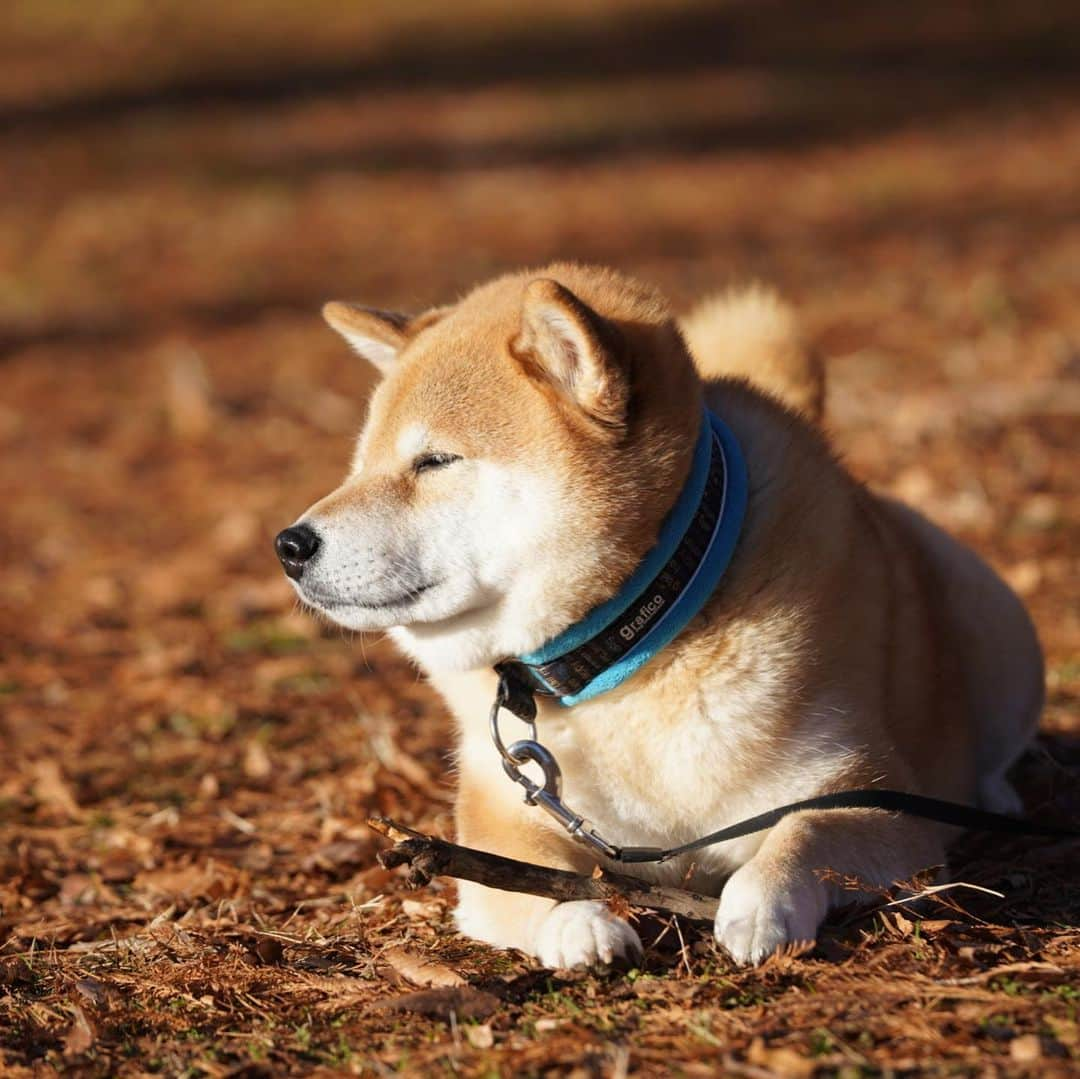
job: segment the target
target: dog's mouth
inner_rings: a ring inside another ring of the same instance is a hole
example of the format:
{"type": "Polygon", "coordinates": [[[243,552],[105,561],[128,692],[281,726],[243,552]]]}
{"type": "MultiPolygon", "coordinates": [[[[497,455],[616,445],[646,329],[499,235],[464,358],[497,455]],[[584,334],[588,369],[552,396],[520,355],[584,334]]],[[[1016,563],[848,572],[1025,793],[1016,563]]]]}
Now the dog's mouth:
{"type": "Polygon", "coordinates": [[[382,600],[375,602],[364,602],[354,601],[352,605],[360,608],[372,610],[388,610],[411,605],[436,586],[437,582],[429,582],[401,593],[387,600],[382,600]]]}
{"type": "Polygon", "coordinates": [[[378,612],[398,610],[412,606],[424,595],[436,587],[440,582],[432,581],[403,591],[387,598],[370,599],[350,598],[327,595],[315,589],[300,587],[301,595],[308,603],[328,613],[344,609],[378,612]]]}

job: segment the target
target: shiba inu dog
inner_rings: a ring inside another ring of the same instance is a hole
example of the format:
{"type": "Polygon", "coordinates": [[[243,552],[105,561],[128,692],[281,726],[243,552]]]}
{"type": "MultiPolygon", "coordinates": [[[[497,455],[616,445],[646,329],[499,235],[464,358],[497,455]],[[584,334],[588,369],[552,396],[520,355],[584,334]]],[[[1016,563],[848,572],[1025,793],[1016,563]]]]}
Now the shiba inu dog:
{"type": "MultiPolygon", "coordinates": [[[[519,859],[588,873],[598,861],[508,783],[486,729],[498,662],[514,658],[541,686],[537,730],[562,767],[565,799],[615,842],[670,847],[787,801],[855,787],[883,786],[1009,812],[1020,806],[1005,776],[1036,728],[1043,699],[1043,664],[1034,630],[1020,602],[984,563],[914,511],[869,491],[841,468],[816,425],[822,402],[821,368],[801,344],[793,314],[770,293],[753,291],[709,301],[680,325],[655,291],[605,269],[559,264],[492,280],[454,304],[412,318],[333,302],[323,311],[329,324],[382,372],[346,481],[277,537],[277,551],[302,601],[352,631],[385,630],[428,674],[457,718],[460,785],[456,814],[459,842],[519,859]]],[[[954,829],[877,809],[795,813],[767,831],[635,872],[720,896],[715,936],[737,962],[756,962],[787,944],[813,940],[830,906],[850,901],[838,877],[886,887],[942,862],[954,829]]],[[[564,903],[462,883],[456,917],[462,932],[495,945],[523,949],[553,968],[632,958],[642,947],[633,927],[596,902],[564,903]]]]}

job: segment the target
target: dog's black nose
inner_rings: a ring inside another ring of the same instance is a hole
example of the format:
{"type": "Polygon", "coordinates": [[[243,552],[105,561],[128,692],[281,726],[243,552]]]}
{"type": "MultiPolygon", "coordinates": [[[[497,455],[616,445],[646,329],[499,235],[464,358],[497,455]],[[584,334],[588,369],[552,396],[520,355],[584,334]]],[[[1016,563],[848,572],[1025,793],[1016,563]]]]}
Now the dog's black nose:
{"type": "Polygon", "coordinates": [[[320,539],[316,532],[307,525],[301,524],[286,529],[279,533],[275,540],[275,550],[287,575],[296,581],[301,577],[305,565],[316,553],[320,545],[320,539]]]}

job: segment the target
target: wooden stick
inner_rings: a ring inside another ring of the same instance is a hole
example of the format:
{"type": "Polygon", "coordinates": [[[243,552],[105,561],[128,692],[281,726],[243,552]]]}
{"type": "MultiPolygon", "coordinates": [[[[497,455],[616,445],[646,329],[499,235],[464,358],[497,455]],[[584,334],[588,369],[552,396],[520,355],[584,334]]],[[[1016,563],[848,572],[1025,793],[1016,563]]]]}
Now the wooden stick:
{"type": "Polygon", "coordinates": [[[386,869],[408,864],[407,881],[412,888],[424,887],[436,876],[448,876],[474,882],[505,891],[530,893],[563,901],[586,900],[619,900],[634,906],[672,913],[694,920],[713,922],[719,900],[682,889],[653,885],[640,879],[599,869],[591,876],[532,864],[457,845],[407,828],[385,817],[377,816],[368,819],[369,827],[395,842],[394,846],[379,853],[378,860],[386,869]]]}

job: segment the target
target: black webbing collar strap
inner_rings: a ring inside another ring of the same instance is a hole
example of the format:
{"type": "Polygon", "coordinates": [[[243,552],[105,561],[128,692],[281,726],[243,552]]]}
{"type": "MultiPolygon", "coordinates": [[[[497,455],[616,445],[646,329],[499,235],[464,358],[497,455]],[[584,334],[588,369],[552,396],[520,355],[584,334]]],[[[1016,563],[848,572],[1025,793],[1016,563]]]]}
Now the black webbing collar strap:
{"type": "Polygon", "coordinates": [[[531,664],[512,658],[496,666],[496,670],[512,669],[515,678],[543,696],[568,697],[577,694],[602,672],[627,655],[654,620],[669,610],[690,582],[707,551],[724,503],[725,485],[725,465],[722,453],[713,451],[702,497],[687,530],[670,557],[655,576],[646,584],[618,618],[577,647],[543,663],[531,664]]]}

